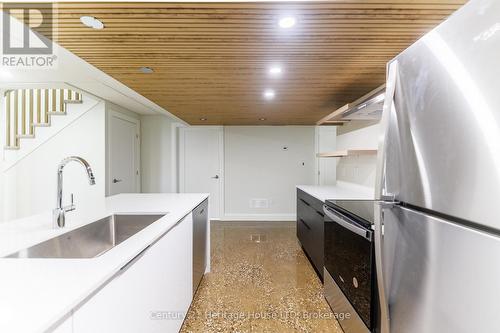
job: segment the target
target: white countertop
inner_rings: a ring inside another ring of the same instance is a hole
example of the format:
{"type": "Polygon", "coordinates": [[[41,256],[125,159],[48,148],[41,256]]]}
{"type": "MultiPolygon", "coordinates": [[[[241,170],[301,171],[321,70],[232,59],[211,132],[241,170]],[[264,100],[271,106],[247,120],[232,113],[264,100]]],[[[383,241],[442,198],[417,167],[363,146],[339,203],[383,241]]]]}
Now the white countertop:
{"type": "Polygon", "coordinates": [[[166,232],[200,203],[207,198],[209,194],[189,194],[122,194],[106,198],[102,204],[79,221],[72,219],[70,228],[58,229],[52,228],[52,217],[49,213],[6,223],[0,225],[0,257],[66,232],[79,226],[90,223],[100,218],[116,213],[169,213],[109,251],[98,257],[87,259],[32,259],[0,258],[0,332],[44,332],[64,318],[75,307],[113,276],[124,265],[136,255],[166,232]]]}
{"type": "Polygon", "coordinates": [[[312,185],[298,185],[297,188],[305,192],[323,202],[329,199],[343,199],[372,200],[375,198],[374,188],[366,187],[362,186],[345,182],[337,181],[337,185],[328,186],[312,185]]]}

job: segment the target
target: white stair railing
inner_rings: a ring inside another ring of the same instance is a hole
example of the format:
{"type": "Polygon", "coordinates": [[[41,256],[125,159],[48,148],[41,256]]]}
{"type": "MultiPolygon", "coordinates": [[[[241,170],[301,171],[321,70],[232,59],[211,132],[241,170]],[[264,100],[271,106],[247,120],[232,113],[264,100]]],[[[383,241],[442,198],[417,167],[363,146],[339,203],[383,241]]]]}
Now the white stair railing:
{"type": "Polygon", "coordinates": [[[78,92],[68,89],[43,89],[21,89],[9,90],[5,92],[5,146],[4,148],[10,150],[16,150],[20,148],[21,139],[35,138],[35,127],[49,127],[51,116],[55,116],[66,115],[66,110],[67,104],[82,103],[82,95],[78,92]]]}

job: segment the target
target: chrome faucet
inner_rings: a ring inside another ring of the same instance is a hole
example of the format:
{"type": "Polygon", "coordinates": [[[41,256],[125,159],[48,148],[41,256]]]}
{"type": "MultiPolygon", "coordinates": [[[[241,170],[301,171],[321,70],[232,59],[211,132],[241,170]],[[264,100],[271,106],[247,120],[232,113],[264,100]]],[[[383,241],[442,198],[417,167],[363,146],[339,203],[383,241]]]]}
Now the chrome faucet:
{"type": "Polygon", "coordinates": [[[73,201],[73,193],[71,196],[71,204],[67,206],[63,206],[62,202],[63,194],[63,170],[66,165],[67,164],[72,161],[79,162],[86,170],[90,185],[95,185],[95,178],[92,170],[88,162],[80,157],[72,156],[66,158],[61,161],[58,167],[57,174],[57,207],[53,210],[54,222],[61,228],[65,226],[65,214],[66,212],[75,210],[76,208],[73,201]]]}

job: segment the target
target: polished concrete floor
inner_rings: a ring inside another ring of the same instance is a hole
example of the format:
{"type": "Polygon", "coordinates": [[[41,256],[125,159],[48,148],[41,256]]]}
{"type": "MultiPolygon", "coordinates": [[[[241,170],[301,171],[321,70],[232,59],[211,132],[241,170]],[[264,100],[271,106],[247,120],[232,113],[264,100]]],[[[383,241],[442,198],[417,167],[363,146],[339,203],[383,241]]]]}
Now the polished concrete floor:
{"type": "Polygon", "coordinates": [[[212,267],[211,272],[205,276],[195,296],[193,303],[182,328],[181,332],[314,332],[325,332],[342,333],[340,327],[323,296],[322,286],[301,248],[296,237],[295,222],[212,222],[211,233],[211,243],[212,267]]]}

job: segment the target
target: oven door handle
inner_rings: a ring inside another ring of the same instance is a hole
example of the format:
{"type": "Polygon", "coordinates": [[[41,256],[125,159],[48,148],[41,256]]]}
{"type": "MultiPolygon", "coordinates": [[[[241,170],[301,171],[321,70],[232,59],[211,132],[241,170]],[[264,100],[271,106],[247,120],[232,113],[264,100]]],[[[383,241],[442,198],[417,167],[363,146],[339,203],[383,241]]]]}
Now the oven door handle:
{"type": "Polygon", "coordinates": [[[338,214],[328,207],[329,206],[324,205],[324,211],[326,216],[341,226],[360,236],[364,237],[366,239],[371,241],[372,239],[372,235],[371,231],[364,228],[358,226],[347,220],[342,215],[338,214]]]}

